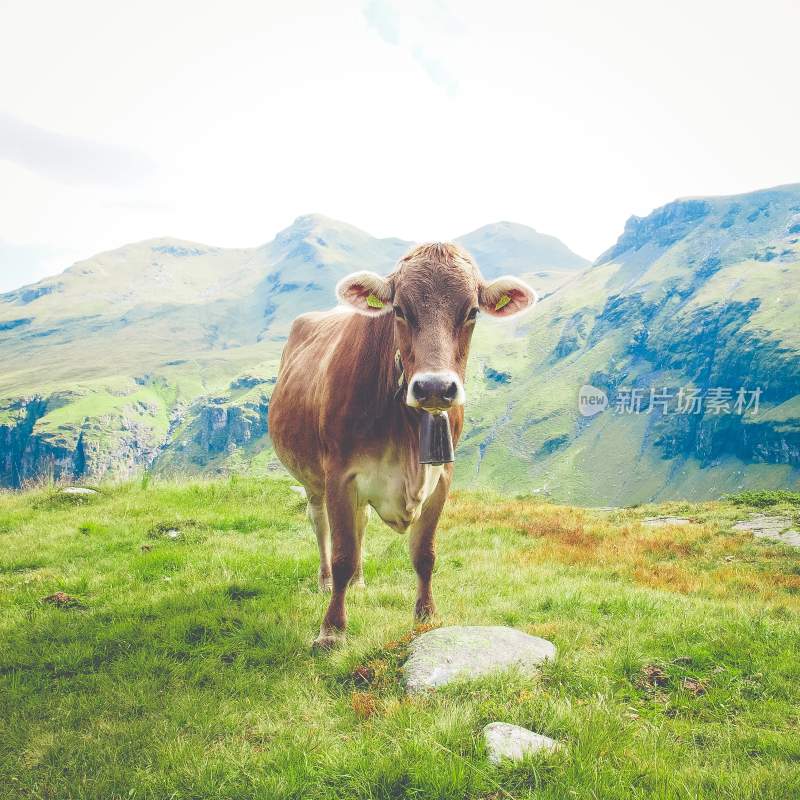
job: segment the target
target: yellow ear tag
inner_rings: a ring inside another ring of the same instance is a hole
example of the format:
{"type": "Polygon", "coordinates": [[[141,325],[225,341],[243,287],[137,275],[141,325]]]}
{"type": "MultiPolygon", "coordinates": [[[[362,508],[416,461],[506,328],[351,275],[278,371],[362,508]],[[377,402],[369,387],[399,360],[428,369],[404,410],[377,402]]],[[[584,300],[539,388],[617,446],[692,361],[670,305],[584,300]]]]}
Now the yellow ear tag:
{"type": "Polygon", "coordinates": [[[370,293],[366,298],[366,302],[369,307],[376,309],[381,309],[384,307],[384,303],[374,294],[370,293]]]}
{"type": "Polygon", "coordinates": [[[495,307],[495,311],[499,311],[511,302],[511,298],[508,294],[503,294],[497,302],[495,307]]]}

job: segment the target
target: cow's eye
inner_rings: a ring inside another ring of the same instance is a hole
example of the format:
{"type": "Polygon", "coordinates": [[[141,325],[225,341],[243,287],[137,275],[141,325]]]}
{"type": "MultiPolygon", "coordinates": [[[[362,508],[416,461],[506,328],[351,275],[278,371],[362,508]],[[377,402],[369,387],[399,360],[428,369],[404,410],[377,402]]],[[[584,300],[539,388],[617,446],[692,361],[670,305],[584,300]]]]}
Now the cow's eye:
{"type": "Polygon", "coordinates": [[[396,318],[403,320],[405,319],[405,316],[402,310],[398,305],[394,305],[393,308],[396,318]]]}
{"type": "Polygon", "coordinates": [[[475,320],[477,316],[479,309],[476,307],[470,310],[467,316],[467,322],[475,320]]]}

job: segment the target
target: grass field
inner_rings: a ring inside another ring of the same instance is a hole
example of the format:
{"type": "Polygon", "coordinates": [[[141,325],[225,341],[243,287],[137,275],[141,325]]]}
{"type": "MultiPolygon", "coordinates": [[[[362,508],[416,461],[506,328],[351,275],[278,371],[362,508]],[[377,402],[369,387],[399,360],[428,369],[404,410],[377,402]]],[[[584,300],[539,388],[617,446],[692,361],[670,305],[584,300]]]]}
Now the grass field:
{"type": "MultiPolygon", "coordinates": [[[[533,499],[454,493],[440,527],[435,587],[441,624],[507,624],[554,641],[560,654],[535,680],[514,674],[453,686],[432,695],[406,699],[397,674],[409,636],[415,583],[404,539],[373,520],[367,533],[366,588],[350,590],[350,641],[331,655],[312,656],[310,649],[325,603],[316,590],[316,547],[300,498],[281,481],[234,480],[188,484],[144,483],[105,486],[92,498],[64,496],[54,487],[0,496],[0,793],[2,798],[565,798],[712,798],[785,800],[800,796],[800,553],[729,529],[733,520],[745,518],[749,507],[730,503],[678,504],[604,512],[547,505],[533,499]],[[479,732],[495,719],[520,724],[564,742],[563,752],[514,766],[490,767],[479,732]],[[684,527],[646,528],[639,520],[651,513],[681,513],[694,521],[684,527]]],[[[788,494],[776,508],[798,514],[788,494]]],[[[763,507],[763,497],[744,498],[763,507]]]]}

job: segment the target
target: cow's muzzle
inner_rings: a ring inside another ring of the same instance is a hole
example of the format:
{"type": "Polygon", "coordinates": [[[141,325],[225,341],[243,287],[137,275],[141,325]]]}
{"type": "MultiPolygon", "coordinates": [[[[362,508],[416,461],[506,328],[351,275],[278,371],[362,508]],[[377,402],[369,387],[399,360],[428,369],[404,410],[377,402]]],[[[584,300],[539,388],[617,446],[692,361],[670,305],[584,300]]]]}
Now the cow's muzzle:
{"type": "Polygon", "coordinates": [[[445,410],[453,406],[463,405],[465,400],[465,393],[459,376],[449,370],[440,372],[428,372],[415,374],[409,382],[406,399],[407,405],[417,408],[422,408],[429,411],[445,410]]]}

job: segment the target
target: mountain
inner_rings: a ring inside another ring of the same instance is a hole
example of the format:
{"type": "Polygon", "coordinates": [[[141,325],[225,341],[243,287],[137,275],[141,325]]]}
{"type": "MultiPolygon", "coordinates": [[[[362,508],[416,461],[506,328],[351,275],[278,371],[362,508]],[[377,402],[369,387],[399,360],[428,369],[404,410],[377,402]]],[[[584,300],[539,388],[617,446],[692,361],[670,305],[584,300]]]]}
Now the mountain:
{"type": "MultiPolygon", "coordinates": [[[[589,505],[625,504],[674,498],[709,498],[741,488],[798,487],[800,467],[800,184],[736,196],[681,199],[627,222],[618,241],[591,266],[555,240],[518,224],[495,223],[460,238],[489,278],[504,273],[526,275],[542,297],[534,311],[512,325],[482,318],[476,330],[467,383],[466,427],[455,465],[460,486],[489,486],[589,505]],[[578,406],[581,386],[608,403],[606,410],[584,417],[578,406]],[[678,396],[700,398],[696,413],[678,413],[678,396]]],[[[15,486],[45,476],[86,479],[136,475],[147,469],[159,475],[279,471],[266,431],[268,405],[289,323],[299,312],[333,306],[335,281],[350,271],[369,268],[386,274],[411,243],[396,239],[377,239],[349,225],[317,215],[301,217],[264,246],[229,250],[169,238],[133,244],[76,264],[57,277],[0,296],[0,485],[15,486]]]]}
{"type": "Polygon", "coordinates": [[[590,262],[574,253],[563,243],[555,237],[543,234],[527,226],[509,222],[498,222],[480,228],[455,240],[467,249],[479,263],[484,277],[492,279],[504,274],[522,275],[540,270],[571,272],[580,271],[588,267],[590,262]]]}
{"type": "MultiPolygon", "coordinates": [[[[42,477],[133,475],[146,467],[161,471],[260,469],[274,464],[266,431],[266,413],[281,351],[291,321],[301,312],[333,306],[335,282],[351,271],[368,268],[386,274],[412,243],[396,239],[378,239],[352,226],[318,215],[302,216],[264,246],[231,250],[170,238],[142,241],[79,262],[57,276],[0,296],[0,442],[0,485],[16,485],[42,477]]],[[[522,226],[488,226],[496,250],[490,264],[501,271],[539,270],[538,287],[543,292],[563,282],[565,273],[552,269],[552,253],[570,253],[563,245],[522,226]],[[527,238],[548,246],[523,259],[519,243],[527,238]]],[[[489,241],[488,235],[473,235],[476,246],[489,241]]]]}
{"type": "Polygon", "coordinates": [[[224,249],[168,238],[140,242],[79,262],[57,277],[0,296],[0,331],[6,331],[0,346],[5,357],[15,368],[0,377],[0,393],[21,385],[47,386],[54,380],[104,376],[121,368],[125,375],[164,366],[164,362],[191,357],[204,359],[281,335],[296,312],[330,305],[336,281],[352,269],[370,268],[387,271],[410,244],[398,240],[378,240],[350,226],[316,215],[302,217],[268,244],[251,249],[224,249]],[[292,303],[280,301],[292,294],[292,303]]]}
{"type": "Polygon", "coordinates": [[[485,324],[475,335],[469,426],[460,448],[458,474],[462,484],[492,484],[529,491],[534,490],[576,502],[603,505],[677,497],[715,497],[743,486],[781,487],[798,485],[800,458],[800,184],[731,197],[680,199],[643,218],[632,217],[616,243],[589,268],[545,298],[532,315],[516,325],[515,336],[485,324]],[[578,413],[578,392],[586,384],[605,392],[610,407],[590,417],[578,413]],[[678,396],[683,386],[685,400],[693,389],[702,396],[698,413],[677,413],[678,396]],[[734,413],[739,390],[743,390],[746,405],[760,389],[758,413],[734,413]],[[650,388],[659,393],[666,387],[673,400],[650,407],[650,388]],[[640,396],[640,413],[627,400],[640,396]],[[497,388],[486,376],[503,376],[497,388]]]}
{"type": "Polygon", "coordinates": [[[455,240],[472,254],[478,263],[485,278],[490,280],[505,274],[512,274],[522,277],[535,287],[540,298],[546,296],[590,265],[589,261],[576,254],[555,237],[540,233],[527,226],[509,222],[498,222],[480,228],[455,240]]]}

